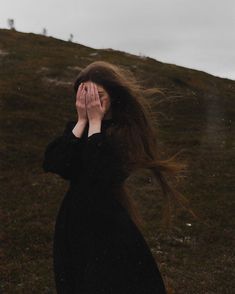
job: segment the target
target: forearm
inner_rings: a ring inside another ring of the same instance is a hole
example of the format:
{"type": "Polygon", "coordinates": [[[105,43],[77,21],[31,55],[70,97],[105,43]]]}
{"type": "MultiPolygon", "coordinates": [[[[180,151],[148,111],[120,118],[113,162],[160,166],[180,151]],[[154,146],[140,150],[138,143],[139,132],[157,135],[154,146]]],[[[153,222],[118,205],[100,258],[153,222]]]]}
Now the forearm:
{"type": "Polygon", "coordinates": [[[83,120],[78,120],[77,124],[75,126],[72,131],[75,136],[79,138],[81,138],[85,128],[87,121],[83,120]]]}
{"type": "Polygon", "coordinates": [[[91,121],[90,120],[89,125],[88,137],[90,137],[92,134],[101,132],[101,120],[93,120],[95,121],[91,121]]]}

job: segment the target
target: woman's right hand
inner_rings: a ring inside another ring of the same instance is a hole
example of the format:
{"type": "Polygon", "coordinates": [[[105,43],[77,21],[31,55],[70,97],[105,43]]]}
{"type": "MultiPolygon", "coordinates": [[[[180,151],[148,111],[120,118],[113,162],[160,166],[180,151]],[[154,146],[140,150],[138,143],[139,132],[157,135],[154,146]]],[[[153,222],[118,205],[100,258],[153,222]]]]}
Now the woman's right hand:
{"type": "Polygon", "coordinates": [[[88,120],[88,118],[86,109],[85,94],[86,96],[85,84],[81,83],[78,88],[76,96],[76,107],[78,116],[78,120],[81,121],[87,122],[88,120]]]}

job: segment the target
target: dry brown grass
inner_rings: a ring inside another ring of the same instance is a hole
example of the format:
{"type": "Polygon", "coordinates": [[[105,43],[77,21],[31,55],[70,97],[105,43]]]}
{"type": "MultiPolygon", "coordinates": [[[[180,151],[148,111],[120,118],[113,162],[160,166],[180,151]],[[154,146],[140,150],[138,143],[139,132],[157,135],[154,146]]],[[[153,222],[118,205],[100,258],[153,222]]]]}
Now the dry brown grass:
{"type": "Polygon", "coordinates": [[[80,69],[92,61],[102,59],[129,68],[141,80],[145,80],[145,86],[157,86],[165,89],[167,99],[158,104],[157,109],[161,132],[160,138],[169,154],[173,154],[181,148],[185,149],[184,157],[190,162],[190,172],[179,187],[190,200],[193,209],[201,215],[201,221],[195,221],[185,211],[178,211],[173,229],[165,232],[160,225],[162,201],[158,184],[146,181],[149,175],[145,170],[129,179],[133,189],[133,195],[136,199],[147,222],[145,236],[158,263],[170,293],[189,294],[231,294],[234,287],[234,223],[234,126],[231,122],[235,115],[234,111],[235,81],[217,78],[202,72],[159,62],[149,58],[144,58],[114,50],[98,50],[48,37],[5,30],[0,30],[0,51],[9,53],[0,55],[0,69],[1,171],[1,196],[0,200],[1,248],[0,252],[1,292],[6,293],[55,293],[52,269],[52,239],[55,217],[68,184],[55,175],[45,174],[41,167],[44,149],[53,136],[60,134],[66,121],[76,116],[74,96],[71,85],[80,69]]]}

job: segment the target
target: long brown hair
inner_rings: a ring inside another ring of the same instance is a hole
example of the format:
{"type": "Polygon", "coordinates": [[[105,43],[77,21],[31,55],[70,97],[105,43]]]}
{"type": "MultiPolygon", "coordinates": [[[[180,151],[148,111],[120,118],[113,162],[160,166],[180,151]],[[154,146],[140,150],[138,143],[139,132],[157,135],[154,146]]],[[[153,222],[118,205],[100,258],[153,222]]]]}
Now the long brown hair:
{"type": "MultiPolygon", "coordinates": [[[[109,135],[112,135],[114,140],[116,140],[115,144],[119,144],[119,150],[122,151],[122,158],[126,169],[130,173],[140,168],[146,168],[151,170],[156,178],[159,182],[163,192],[164,197],[167,201],[165,206],[162,220],[162,224],[168,227],[172,224],[173,204],[179,204],[188,211],[195,217],[197,217],[189,206],[189,201],[178,191],[172,186],[164,173],[175,176],[186,170],[187,162],[177,161],[176,157],[181,151],[167,159],[162,158],[161,147],[158,137],[158,124],[156,112],[154,110],[154,99],[151,98],[155,94],[164,94],[160,88],[153,88],[145,89],[141,84],[134,76],[130,70],[105,61],[96,61],[91,63],[79,73],[74,83],[74,91],[76,93],[80,83],[89,80],[102,86],[108,93],[111,99],[112,117],[115,123],[112,127],[107,130],[109,135]]],[[[143,229],[144,221],[138,210],[137,206],[125,183],[120,189],[118,196],[119,200],[129,213],[132,219],[139,228],[143,229]]]]}

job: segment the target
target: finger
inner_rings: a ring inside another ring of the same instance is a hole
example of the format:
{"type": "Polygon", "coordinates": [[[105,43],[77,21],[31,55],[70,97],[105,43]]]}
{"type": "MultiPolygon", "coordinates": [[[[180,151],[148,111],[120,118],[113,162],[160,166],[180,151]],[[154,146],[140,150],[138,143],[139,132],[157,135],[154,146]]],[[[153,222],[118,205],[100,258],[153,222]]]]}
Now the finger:
{"type": "Polygon", "coordinates": [[[83,84],[80,84],[79,89],[78,89],[76,97],[77,101],[80,100],[81,100],[82,95],[84,87],[83,84]]]}
{"type": "Polygon", "coordinates": [[[81,92],[80,100],[83,105],[85,104],[85,95],[86,93],[84,85],[81,92]]]}
{"type": "Polygon", "coordinates": [[[78,99],[81,93],[82,89],[82,85],[80,84],[77,90],[76,97],[76,99],[78,99]]]}
{"type": "Polygon", "coordinates": [[[80,98],[79,96],[80,100],[81,101],[85,98],[83,98],[85,90],[85,84],[83,83],[81,83],[80,98]]]}
{"type": "Polygon", "coordinates": [[[96,97],[95,96],[94,85],[91,81],[91,86],[90,84],[91,90],[92,100],[95,100],[96,97]]]}
{"type": "Polygon", "coordinates": [[[88,85],[87,98],[87,102],[88,104],[93,100],[92,97],[91,88],[91,84],[89,81],[88,85]]]}
{"type": "Polygon", "coordinates": [[[77,93],[81,92],[84,86],[84,85],[85,84],[81,83],[78,88],[77,93]]]}
{"type": "Polygon", "coordinates": [[[92,86],[95,99],[100,101],[100,96],[99,98],[98,90],[96,84],[92,83],[92,86]]]}
{"type": "Polygon", "coordinates": [[[89,88],[89,84],[85,85],[87,86],[87,89],[85,95],[85,99],[86,105],[88,105],[90,100],[89,94],[90,92],[89,88]]]}

